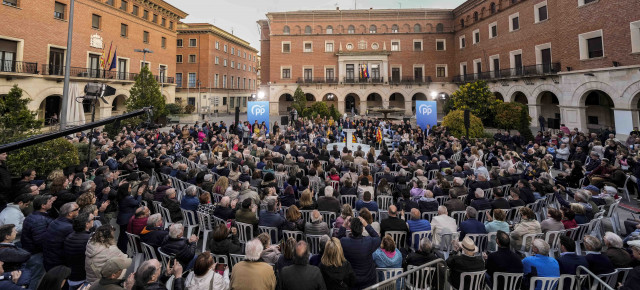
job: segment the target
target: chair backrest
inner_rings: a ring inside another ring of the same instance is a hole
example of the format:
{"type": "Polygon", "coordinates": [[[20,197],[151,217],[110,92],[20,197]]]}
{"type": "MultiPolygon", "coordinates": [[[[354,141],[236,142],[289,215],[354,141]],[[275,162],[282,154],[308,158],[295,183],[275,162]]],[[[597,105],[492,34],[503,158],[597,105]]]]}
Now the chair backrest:
{"type": "Polygon", "coordinates": [[[549,244],[551,250],[554,251],[559,251],[560,247],[560,236],[565,235],[567,233],[563,230],[559,231],[547,231],[545,234],[544,240],[549,244]]]}
{"type": "Polygon", "coordinates": [[[229,254],[230,258],[230,266],[231,268],[236,264],[239,262],[244,260],[245,259],[245,255],[235,254],[229,254]]]}
{"type": "Polygon", "coordinates": [[[259,226],[258,229],[260,234],[263,233],[268,233],[271,238],[271,244],[277,244],[279,240],[278,237],[278,229],[277,227],[273,227],[259,226]]]}
{"type": "Polygon", "coordinates": [[[282,231],[283,235],[283,239],[289,239],[287,238],[292,237],[297,241],[299,241],[304,239],[304,233],[301,231],[292,231],[284,230],[282,231]]]}
{"type": "Polygon", "coordinates": [[[618,271],[617,269],[613,272],[608,274],[604,274],[598,275],[599,278],[603,280],[606,284],[615,289],[617,288],[618,276],[618,271]]]}
{"type": "Polygon", "coordinates": [[[239,222],[236,221],[236,225],[238,228],[238,238],[241,243],[245,243],[253,239],[253,225],[239,222]]]}
{"type": "Polygon", "coordinates": [[[196,213],[198,217],[199,226],[200,226],[202,231],[211,231],[214,229],[213,224],[212,218],[208,214],[198,211],[196,213]]]}
{"type": "Polygon", "coordinates": [[[312,254],[318,254],[320,251],[320,246],[321,248],[320,242],[320,238],[323,236],[321,235],[306,235],[306,241],[309,246],[309,249],[312,254]]]}
{"type": "Polygon", "coordinates": [[[220,255],[212,254],[212,256],[214,260],[215,263],[229,265],[229,263],[227,255],[220,255]]]}
{"type": "Polygon", "coordinates": [[[411,247],[416,251],[420,250],[419,249],[420,241],[425,237],[426,237],[430,240],[432,239],[431,236],[431,231],[417,231],[419,232],[415,232],[411,233],[411,239],[412,243],[411,247]]]}
{"type": "Polygon", "coordinates": [[[520,213],[520,208],[522,208],[522,206],[517,206],[519,207],[514,207],[510,209],[506,216],[506,221],[514,221],[512,222],[517,223],[519,222],[521,218],[520,213]]]}
{"type": "Polygon", "coordinates": [[[478,210],[477,213],[477,220],[483,223],[486,221],[487,214],[489,214],[491,210],[489,209],[485,209],[487,210],[478,210]]]}
{"type": "Polygon", "coordinates": [[[435,198],[437,202],[438,202],[439,206],[443,206],[445,202],[449,200],[451,198],[448,196],[439,196],[435,197],[435,198]]]}
{"type": "Polygon", "coordinates": [[[330,182],[330,186],[334,189],[334,192],[339,192],[340,186],[340,182],[335,180],[331,180],[330,182]]]}
{"type": "Polygon", "coordinates": [[[160,206],[161,206],[161,202],[159,201],[152,201],[154,207],[155,213],[161,213],[160,206]]]}
{"type": "Polygon", "coordinates": [[[493,290],[506,289],[520,289],[522,281],[523,275],[522,273],[515,273],[495,272],[493,275],[493,290]]]}
{"type": "Polygon", "coordinates": [[[216,226],[220,224],[226,224],[226,221],[224,219],[211,215],[210,217],[214,218],[213,219],[213,225],[216,226]]]}
{"type": "Polygon", "coordinates": [[[452,248],[452,241],[454,240],[458,240],[460,235],[460,232],[454,232],[450,233],[441,233],[440,236],[440,243],[439,245],[441,250],[444,251],[449,252],[452,248]]]}
{"type": "Polygon", "coordinates": [[[572,232],[571,238],[575,241],[582,241],[588,230],[589,226],[589,224],[579,224],[575,231],[572,232]]]}
{"type": "Polygon", "coordinates": [[[397,248],[405,248],[406,246],[407,236],[407,232],[401,231],[386,231],[386,234],[391,236],[395,243],[397,248]]]}
{"type": "Polygon", "coordinates": [[[478,248],[478,254],[479,254],[486,251],[488,246],[488,235],[486,234],[466,234],[465,237],[469,237],[474,243],[478,248]]]}
{"type": "Polygon", "coordinates": [[[197,226],[198,224],[196,221],[194,212],[192,211],[181,208],[181,213],[182,211],[183,218],[182,222],[185,227],[190,226],[197,226]]]}
{"type": "Polygon", "coordinates": [[[141,247],[145,257],[145,260],[157,259],[156,250],[150,245],[143,242],[141,242],[141,247]]]}
{"type": "Polygon", "coordinates": [[[493,196],[493,188],[489,188],[487,189],[483,189],[484,193],[484,197],[488,199],[492,196],[493,196]]]}
{"type": "Polygon", "coordinates": [[[489,232],[487,235],[488,243],[487,247],[487,251],[492,252],[498,251],[497,250],[497,244],[496,240],[497,236],[497,232],[489,232]]]}
{"type": "Polygon", "coordinates": [[[565,274],[561,274],[559,278],[559,283],[557,289],[560,290],[566,289],[570,290],[574,290],[575,288],[574,286],[576,282],[576,275],[565,274]]]}
{"type": "Polygon", "coordinates": [[[167,269],[169,261],[173,258],[173,256],[163,253],[160,249],[159,247],[158,249],[158,253],[160,254],[162,265],[165,269],[167,269]]]}
{"type": "Polygon", "coordinates": [[[168,209],[160,205],[159,206],[160,212],[164,222],[165,226],[165,227],[174,222],[171,220],[170,213],[168,209]]]}
{"type": "Polygon", "coordinates": [[[380,210],[388,210],[389,207],[392,203],[393,196],[385,196],[381,195],[376,198],[380,210]]]}
{"type": "Polygon", "coordinates": [[[332,222],[333,222],[337,219],[337,215],[335,212],[327,211],[320,211],[320,213],[322,216],[324,222],[325,222],[331,227],[332,222]]]}
{"type": "Polygon", "coordinates": [[[461,273],[460,278],[460,285],[459,289],[477,289],[479,290],[484,289],[485,281],[485,275],[486,271],[480,271],[476,272],[465,272],[461,273]]]}
{"type": "Polygon", "coordinates": [[[623,284],[624,284],[628,275],[633,268],[629,267],[630,268],[617,268],[619,281],[623,284]]]}
{"type": "Polygon", "coordinates": [[[355,195],[341,195],[340,197],[340,201],[342,205],[347,204],[351,205],[352,209],[353,208],[355,207],[355,203],[357,199],[357,196],[355,195]]]}
{"type": "Polygon", "coordinates": [[[456,220],[456,224],[459,226],[462,221],[464,221],[465,215],[466,215],[466,211],[455,211],[451,212],[451,217],[455,219],[456,220]]]}
{"type": "Polygon", "coordinates": [[[427,220],[431,222],[433,218],[434,217],[438,215],[438,212],[436,211],[432,211],[434,212],[423,212],[421,216],[423,220],[424,219],[427,220]]]}
{"type": "Polygon", "coordinates": [[[376,275],[377,273],[378,282],[382,282],[383,281],[394,277],[402,274],[404,269],[400,268],[376,268],[376,275]]]}
{"type": "MultiPolygon", "coordinates": [[[[436,276],[437,270],[436,272],[436,267],[426,267],[414,273],[405,278],[406,279],[406,283],[409,289],[432,289],[433,281],[436,276]]],[[[408,265],[406,270],[410,271],[418,266],[408,265]]]]}
{"type": "Polygon", "coordinates": [[[429,169],[427,178],[430,180],[436,179],[435,178],[437,174],[440,170],[438,169],[432,169],[434,170],[430,170],[429,169]]]}
{"type": "Polygon", "coordinates": [[[140,237],[137,235],[133,234],[126,232],[125,232],[127,236],[128,242],[128,246],[129,252],[130,250],[133,257],[134,257],[138,254],[143,252],[140,248],[140,242],[141,244],[140,237]]]}
{"type": "Polygon", "coordinates": [[[312,210],[300,210],[302,217],[305,221],[305,222],[310,223],[311,221],[311,214],[312,210]]]}
{"type": "Polygon", "coordinates": [[[538,234],[526,234],[522,236],[522,243],[520,251],[523,253],[526,253],[527,257],[531,255],[532,247],[531,245],[534,240],[538,238],[543,238],[545,234],[540,233],[538,234]]]}
{"type": "Polygon", "coordinates": [[[557,289],[557,286],[559,282],[560,277],[531,277],[530,284],[530,290],[536,290],[534,289],[543,290],[553,290],[557,289]]]}

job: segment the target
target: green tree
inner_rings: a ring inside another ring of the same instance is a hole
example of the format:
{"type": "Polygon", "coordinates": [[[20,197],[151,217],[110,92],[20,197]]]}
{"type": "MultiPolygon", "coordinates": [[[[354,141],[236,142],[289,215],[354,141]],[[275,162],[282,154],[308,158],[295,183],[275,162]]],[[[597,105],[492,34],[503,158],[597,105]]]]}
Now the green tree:
{"type": "Polygon", "coordinates": [[[41,178],[55,169],[63,169],[69,166],[79,164],[79,155],[78,148],[64,138],[59,138],[19,149],[15,151],[9,152],[7,159],[7,165],[13,175],[18,175],[22,172],[30,168],[34,168],[41,178]]]}
{"type": "Polygon", "coordinates": [[[521,135],[525,140],[526,142],[534,140],[534,137],[532,133],[530,128],[531,118],[529,114],[529,111],[527,106],[522,104],[522,110],[520,110],[519,123],[519,128],[517,128],[521,135]]]}
{"type": "Polygon", "coordinates": [[[528,112],[528,108],[524,105],[519,103],[513,102],[509,102],[507,103],[499,101],[496,107],[495,123],[498,127],[506,130],[510,130],[519,129],[521,126],[521,111],[524,110],[528,112]]]}
{"type": "Polygon", "coordinates": [[[305,108],[306,108],[306,104],[307,102],[305,93],[302,90],[300,86],[298,86],[294,94],[293,98],[293,102],[291,106],[296,109],[299,115],[302,115],[305,108]]]}
{"type": "MultiPolygon", "coordinates": [[[[466,130],[464,124],[464,110],[457,110],[451,112],[443,118],[442,126],[446,127],[449,132],[454,136],[458,138],[466,134],[466,130]]],[[[484,135],[484,128],[481,119],[470,113],[470,123],[469,134],[468,138],[482,138],[484,135]]]]}
{"type": "Polygon", "coordinates": [[[36,119],[36,113],[31,111],[26,107],[31,100],[28,98],[22,98],[23,90],[16,85],[14,85],[6,96],[0,97],[0,144],[7,143],[34,134],[34,130],[38,129],[42,127],[42,121],[36,119]]]}
{"type": "Polygon", "coordinates": [[[495,114],[495,107],[497,103],[495,97],[489,89],[485,81],[478,81],[477,82],[464,84],[457,91],[452,94],[453,104],[456,110],[462,110],[469,109],[472,113],[483,121],[483,124],[490,124],[493,122],[493,118],[495,114]]]}
{"type": "Polygon", "coordinates": [[[156,120],[167,115],[168,114],[164,98],[161,93],[159,85],[150,71],[147,66],[144,66],[138,75],[136,76],[134,85],[130,90],[130,95],[126,102],[127,111],[132,111],[140,109],[144,107],[153,106],[153,115],[156,120]]]}

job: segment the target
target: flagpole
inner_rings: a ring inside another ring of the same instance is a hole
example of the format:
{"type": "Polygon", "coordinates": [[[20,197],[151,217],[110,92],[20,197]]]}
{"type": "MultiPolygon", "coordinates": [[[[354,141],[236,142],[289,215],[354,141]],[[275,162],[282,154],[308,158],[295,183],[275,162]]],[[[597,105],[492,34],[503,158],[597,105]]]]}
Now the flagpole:
{"type": "Polygon", "coordinates": [[[69,101],[69,85],[70,77],[71,55],[72,44],[73,28],[74,6],[74,0],[70,0],[69,7],[69,20],[68,27],[67,46],[65,60],[64,78],[63,91],[63,97],[62,102],[63,106],[60,113],[60,130],[66,129],[67,123],[67,109],[69,101]]]}

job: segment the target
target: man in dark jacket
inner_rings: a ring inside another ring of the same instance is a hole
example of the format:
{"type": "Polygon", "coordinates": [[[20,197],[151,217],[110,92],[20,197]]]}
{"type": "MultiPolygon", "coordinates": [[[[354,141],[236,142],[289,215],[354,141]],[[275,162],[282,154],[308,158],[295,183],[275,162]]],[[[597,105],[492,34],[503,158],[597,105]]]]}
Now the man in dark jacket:
{"type": "Polygon", "coordinates": [[[564,235],[560,235],[560,251],[561,253],[559,258],[557,258],[558,264],[559,264],[560,274],[564,274],[575,275],[577,267],[580,266],[589,267],[588,263],[585,256],[575,254],[576,246],[575,242],[571,237],[564,235]]]}
{"type": "Polygon", "coordinates": [[[446,262],[450,272],[450,284],[457,289],[460,285],[460,277],[462,273],[469,272],[473,272],[485,270],[485,266],[482,257],[474,255],[479,251],[477,247],[469,237],[467,237],[458,244],[454,244],[454,249],[461,253],[452,255],[448,258],[446,262]]]}
{"type": "Polygon", "coordinates": [[[141,231],[140,236],[141,242],[145,243],[151,246],[155,249],[159,248],[169,233],[168,231],[164,229],[162,217],[160,213],[151,215],[148,219],[146,227],[141,231]]]}
{"type": "Polygon", "coordinates": [[[482,189],[478,188],[477,188],[475,192],[475,198],[471,203],[470,205],[478,211],[483,210],[491,209],[491,202],[485,197],[485,193],[482,189]]]}
{"type": "Polygon", "coordinates": [[[487,234],[486,229],[483,223],[477,220],[477,211],[472,207],[470,206],[466,208],[466,220],[461,222],[459,226],[460,236],[460,240],[463,240],[466,234],[487,234]]]}
{"type": "Polygon", "coordinates": [[[38,195],[33,202],[34,212],[26,217],[23,223],[23,228],[21,238],[22,247],[31,253],[31,257],[27,263],[27,267],[31,273],[30,289],[35,289],[44,274],[43,261],[43,255],[42,253],[44,241],[44,237],[47,231],[48,226],[54,220],[48,216],[47,211],[52,208],[55,197],[48,195],[38,195]]]}
{"type": "Polygon", "coordinates": [[[73,221],[73,228],[74,232],[68,235],[65,240],[63,248],[64,260],[64,265],[71,269],[71,273],[68,279],[69,286],[74,286],[84,282],[86,278],[85,265],[85,258],[86,246],[91,235],[90,229],[93,229],[93,214],[89,213],[84,213],[78,215],[73,221]]]}
{"type": "Polygon", "coordinates": [[[169,234],[164,240],[160,250],[164,253],[175,257],[178,262],[187,270],[193,268],[197,257],[195,253],[198,239],[197,235],[192,235],[188,240],[183,237],[184,228],[182,224],[177,223],[171,225],[169,228],[169,234]]]}
{"type": "Polygon", "coordinates": [[[55,220],[50,224],[44,237],[47,242],[43,244],[43,263],[44,267],[47,271],[56,266],[63,264],[64,260],[63,254],[64,242],[67,236],[73,232],[72,220],[78,215],[79,207],[74,201],[63,205],[60,210],[60,217],[55,220]]]}
{"type": "Polygon", "coordinates": [[[309,255],[308,246],[305,241],[299,241],[296,246],[293,261],[293,265],[285,267],[281,270],[279,278],[280,278],[280,289],[285,290],[291,289],[292,290],[306,290],[304,289],[314,290],[321,289],[319,290],[327,289],[321,272],[319,268],[314,266],[309,265],[309,255]]]}
{"type": "MultiPolygon", "coordinates": [[[[489,254],[486,261],[486,267],[488,279],[486,281],[493,283],[493,275],[495,272],[518,273],[523,273],[523,265],[520,257],[514,252],[510,250],[510,237],[505,231],[498,231],[496,235],[496,242],[498,249],[497,251],[489,254]]],[[[495,289],[504,289],[503,285],[498,285],[495,289]]]]}
{"type": "Polygon", "coordinates": [[[230,219],[235,219],[236,215],[234,207],[235,207],[237,201],[231,202],[228,196],[226,196],[221,199],[219,204],[215,209],[213,213],[214,216],[224,220],[226,221],[230,219]]]}
{"type": "Polygon", "coordinates": [[[123,273],[128,269],[132,262],[131,258],[121,257],[113,257],[105,262],[105,263],[100,271],[101,278],[93,284],[90,289],[95,290],[124,290],[125,288],[121,287],[125,281],[125,279],[122,279],[123,273]]]}
{"type": "Polygon", "coordinates": [[[166,190],[166,195],[163,197],[162,206],[168,209],[170,214],[171,222],[178,222],[182,221],[183,217],[182,216],[182,212],[180,207],[180,203],[176,200],[176,192],[174,188],[173,188],[166,190]]]}
{"type": "MultiPolygon", "coordinates": [[[[339,215],[341,209],[339,200],[333,196],[334,190],[333,186],[326,186],[324,190],[324,196],[320,197],[317,202],[318,208],[316,208],[320,211],[327,211],[334,212],[339,215]]],[[[330,220],[325,222],[331,222],[330,220]]]]}
{"type": "Polygon", "coordinates": [[[338,235],[344,252],[345,257],[351,264],[356,277],[356,288],[362,289],[375,284],[377,280],[376,273],[376,265],[373,259],[372,255],[380,246],[381,240],[377,232],[361,217],[353,219],[348,217],[346,222],[340,227],[338,235]],[[345,226],[350,227],[351,231],[351,236],[347,237],[345,226]],[[362,237],[363,228],[367,230],[369,237],[362,237]]]}
{"type": "Polygon", "coordinates": [[[479,188],[484,190],[492,187],[490,182],[488,181],[487,180],[487,175],[486,177],[484,173],[478,173],[477,179],[474,175],[469,176],[469,178],[474,181],[469,185],[469,191],[467,197],[467,204],[470,204],[472,200],[476,199],[475,195],[475,191],[479,188]]]}
{"type": "Polygon", "coordinates": [[[612,273],[615,269],[609,258],[603,253],[601,252],[602,248],[602,242],[597,238],[588,234],[587,236],[584,236],[583,241],[587,252],[586,259],[588,263],[589,267],[588,267],[594,274],[599,275],[612,273]]]}
{"type": "MultiPolygon", "coordinates": [[[[23,249],[17,247],[14,243],[17,233],[15,225],[11,224],[0,226],[0,261],[4,262],[3,268],[6,272],[21,271],[22,274],[15,284],[21,286],[30,284],[30,272],[25,267],[25,263],[30,259],[30,253],[23,249]]],[[[0,289],[4,289],[1,286],[0,289]]]]}
{"type": "Polygon", "coordinates": [[[509,203],[504,197],[504,193],[501,188],[494,188],[493,192],[494,198],[494,199],[491,203],[491,208],[494,209],[505,209],[507,210],[511,208],[510,204],[509,203]]]}
{"type": "Polygon", "coordinates": [[[171,270],[162,271],[162,264],[156,259],[152,259],[144,262],[138,268],[134,276],[136,281],[140,280],[146,282],[143,288],[147,290],[163,290],[167,289],[165,284],[171,276],[176,277],[173,281],[173,290],[180,290],[184,289],[183,267],[178,262],[171,270]],[[151,273],[150,277],[144,277],[143,275],[151,273]]]}
{"type": "MultiPolygon", "coordinates": [[[[388,211],[389,217],[383,220],[380,224],[380,233],[383,237],[387,231],[402,231],[407,233],[407,237],[409,234],[409,230],[405,220],[403,220],[398,217],[398,213],[397,209],[395,205],[390,205],[388,211]]],[[[398,249],[405,245],[397,245],[398,249]]]]}
{"type": "Polygon", "coordinates": [[[531,190],[529,182],[525,179],[520,179],[517,184],[519,191],[519,196],[522,201],[526,204],[534,203],[536,200],[532,190],[531,190]]]}
{"type": "Polygon", "coordinates": [[[260,211],[259,220],[259,226],[273,227],[278,229],[278,239],[279,241],[280,231],[285,222],[284,218],[278,211],[279,206],[275,203],[278,201],[274,198],[270,198],[266,200],[267,206],[267,210],[260,211]]]}

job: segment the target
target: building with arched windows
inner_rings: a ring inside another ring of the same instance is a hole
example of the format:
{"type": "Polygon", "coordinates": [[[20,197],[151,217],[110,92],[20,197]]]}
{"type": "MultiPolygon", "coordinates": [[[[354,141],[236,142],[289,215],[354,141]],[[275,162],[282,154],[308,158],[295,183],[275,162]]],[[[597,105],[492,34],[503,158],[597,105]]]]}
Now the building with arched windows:
{"type": "MultiPolygon", "coordinates": [[[[266,19],[257,22],[261,32],[261,89],[269,98],[272,114],[285,114],[289,109],[294,91],[300,85],[310,101],[324,101],[335,106],[342,112],[363,111],[375,107],[404,109],[407,116],[413,115],[416,100],[436,100],[441,103],[462,84],[478,80],[485,80],[496,97],[506,102],[520,102],[528,105],[531,118],[535,121],[541,116],[585,131],[613,127],[623,134],[640,124],[640,18],[636,0],[618,0],[613,7],[607,0],[469,0],[454,9],[389,9],[276,12],[266,14],[266,19]],[[312,27],[311,33],[300,34],[294,27],[312,27]]],[[[439,104],[439,118],[443,117],[439,104]]]]}

